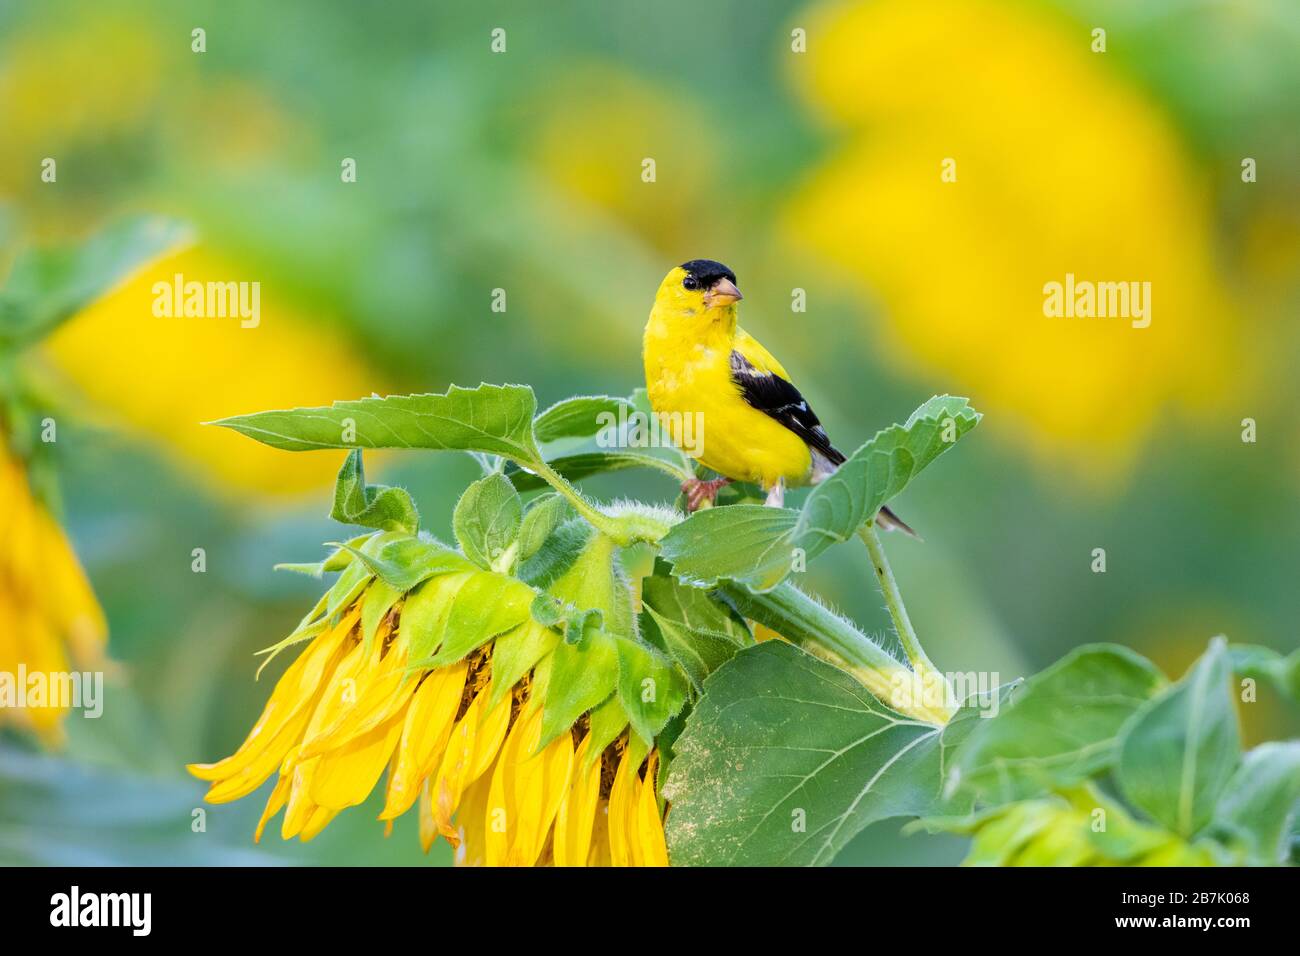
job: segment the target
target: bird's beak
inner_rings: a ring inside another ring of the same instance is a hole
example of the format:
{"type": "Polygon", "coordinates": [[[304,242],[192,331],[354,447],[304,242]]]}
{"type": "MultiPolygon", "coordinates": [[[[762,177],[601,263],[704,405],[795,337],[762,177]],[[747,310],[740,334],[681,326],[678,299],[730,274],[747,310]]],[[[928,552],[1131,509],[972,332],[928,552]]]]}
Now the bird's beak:
{"type": "Polygon", "coordinates": [[[729,305],[742,299],[743,295],[732,281],[724,277],[718,280],[713,285],[704,295],[704,301],[706,308],[729,305]]]}

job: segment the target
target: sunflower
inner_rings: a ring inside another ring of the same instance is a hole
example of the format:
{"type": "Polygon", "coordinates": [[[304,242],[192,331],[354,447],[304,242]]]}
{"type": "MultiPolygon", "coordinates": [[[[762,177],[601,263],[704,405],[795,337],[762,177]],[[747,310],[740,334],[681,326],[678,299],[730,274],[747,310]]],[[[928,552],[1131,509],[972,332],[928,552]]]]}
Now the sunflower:
{"type": "Polygon", "coordinates": [[[879,303],[883,349],[899,364],[930,379],[939,376],[977,395],[999,421],[1016,423],[1005,437],[1024,445],[1045,463],[1069,456],[1078,476],[1120,476],[1171,408],[1197,422],[1218,417],[1251,373],[1225,377],[1215,369],[1249,365],[1234,329],[1240,313],[1215,256],[1213,200],[1161,108],[1089,48],[1088,31],[1045,11],[987,0],[938,0],[934,3],[847,0],[810,7],[808,35],[822,38],[815,52],[792,59],[791,75],[806,101],[833,128],[837,145],[788,202],[783,226],[794,245],[836,269],[865,299],[879,303]],[[1149,327],[1134,327],[1131,320],[1050,319],[1044,312],[1045,285],[1071,274],[1092,281],[1149,281],[1149,327]],[[951,160],[954,181],[944,182],[942,165],[951,160]]]}
{"type": "Polygon", "coordinates": [[[457,863],[491,865],[667,865],[663,804],[658,792],[659,751],[636,732],[612,687],[596,690],[596,705],[584,707],[586,688],[567,679],[563,655],[602,654],[600,640],[615,641],[597,632],[575,647],[528,612],[534,591],[517,579],[474,567],[454,552],[439,551],[443,571],[404,593],[354,561],[304,624],[310,643],[287,668],[248,737],[233,755],[216,763],[189,765],[190,772],[211,784],[206,799],[217,804],[246,797],[276,773],[277,779],[254,837],[282,810],[281,837],[311,840],[342,810],[365,802],[387,770],[381,819],[387,823],[416,806],[425,851],[442,835],[455,849],[457,863]],[[479,634],[494,632],[504,620],[509,629],[467,651],[479,634]],[[472,628],[466,622],[472,614],[493,618],[472,628]]]}
{"type": "MultiPolygon", "coordinates": [[[[51,674],[67,672],[70,659],[83,668],[102,669],[107,630],[105,619],[85,575],[62,529],[33,493],[24,463],[12,452],[0,430],[0,523],[0,536],[6,543],[0,558],[0,671],[17,680],[19,672],[51,674]]],[[[13,724],[33,730],[48,743],[57,744],[62,738],[60,722],[68,708],[55,701],[15,708],[0,707],[0,725],[13,724]]]]}

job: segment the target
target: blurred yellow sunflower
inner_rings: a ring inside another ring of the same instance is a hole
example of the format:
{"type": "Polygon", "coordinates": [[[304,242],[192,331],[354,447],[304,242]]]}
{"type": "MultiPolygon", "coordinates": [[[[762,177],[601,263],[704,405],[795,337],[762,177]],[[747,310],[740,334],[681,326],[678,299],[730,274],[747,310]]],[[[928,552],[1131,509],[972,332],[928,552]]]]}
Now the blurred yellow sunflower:
{"type": "Polygon", "coordinates": [[[336,394],[368,394],[384,385],[333,330],[298,311],[246,265],[236,265],[204,246],[184,248],[154,261],[59,328],[44,345],[49,358],[87,400],[86,414],[97,415],[107,424],[125,426],[158,440],[165,451],[203,480],[285,497],[328,485],[335,475],[332,465],[313,456],[286,456],[201,424],[238,409],[301,404],[327,404],[336,394]],[[155,314],[156,286],[174,289],[178,275],[186,285],[259,281],[259,316],[248,328],[238,317],[161,317],[155,314]]]}
{"type": "Polygon", "coordinates": [[[1174,129],[1155,104],[1096,52],[1087,28],[1022,5],[969,0],[855,2],[815,6],[807,15],[808,54],[789,57],[794,80],[805,98],[839,133],[835,151],[791,199],[784,218],[785,233],[796,246],[834,267],[880,304],[888,354],[928,380],[947,379],[1044,456],[1066,452],[1102,471],[1119,469],[1170,406],[1202,414],[1218,408],[1240,355],[1233,341],[1235,315],[1216,267],[1209,196],[1174,129]],[[1126,319],[1051,318],[1044,311],[1047,283],[1065,283],[1067,274],[1091,282],[1150,282],[1150,325],[1141,329],[1126,319]]]}
{"type": "MultiPolygon", "coordinates": [[[[5,544],[0,553],[0,672],[18,685],[21,673],[51,675],[67,673],[70,662],[83,669],[102,670],[107,631],[106,621],[83,571],[61,527],[33,494],[24,465],[8,446],[0,430],[0,538],[5,544]]],[[[67,711],[66,701],[47,699],[36,701],[28,699],[23,706],[0,706],[0,726],[11,724],[31,730],[53,745],[62,740],[60,721],[67,711]]]]}
{"type": "MultiPolygon", "coordinates": [[[[260,718],[235,754],[216,763],[190,765],[192,774],[212,783],[206,799],[220,804],[250,794],[274,773],[279,775],[255,835],[259,840],[267,822],[283,809],[282,837],[311,840],[343,809],[364,802],[388,768],[382,819],[390,822],[417,804],[421,838],[426,852],[440,834],[456,848],[456,862],[469,865],[648,866],[668,864],[657,779],[658,753],[629,729],[626,715],[614,698],[543,743],[543,699],[559,634],[530,618],[454,663],[429,668],[409,667],[412,636],[403,625],[404,610],[423,621],[451,613],[452,599],[477,571],[461,571],[434,577],[404,599],[380,582],[372,583],[320,632],[282,675],[260,718]]],[[[529,588],[514,581],[521,599],[532,597],[529,588]]]]}

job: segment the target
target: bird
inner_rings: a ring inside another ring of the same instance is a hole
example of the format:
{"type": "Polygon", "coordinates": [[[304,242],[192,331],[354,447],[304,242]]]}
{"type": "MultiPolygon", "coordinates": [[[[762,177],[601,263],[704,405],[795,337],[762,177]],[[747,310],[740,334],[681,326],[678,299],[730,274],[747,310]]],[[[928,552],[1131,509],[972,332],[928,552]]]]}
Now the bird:
{"type": "MultiPolygon", "coordinates": [[[[716,260],[694,259],[672,268],[659,286],[644,333],[643,353],[648,399],[658,422],[666,427],[677,446],[722,477],[710,480],[690,479],[682,484],[689,512],[714,503],[721,488],[732,481],[757,483],[766,493],[765,505],[783,507],[785,488],[819,484],[847,459],[831,442],[819,419],[781,364],[764,346],[738,325],[737,303],[743,299],[734,271],[716,260]]],[[[878,526],[916,536],[912,529],[887,507],[881,508],[876,519],[878,526]]]]}

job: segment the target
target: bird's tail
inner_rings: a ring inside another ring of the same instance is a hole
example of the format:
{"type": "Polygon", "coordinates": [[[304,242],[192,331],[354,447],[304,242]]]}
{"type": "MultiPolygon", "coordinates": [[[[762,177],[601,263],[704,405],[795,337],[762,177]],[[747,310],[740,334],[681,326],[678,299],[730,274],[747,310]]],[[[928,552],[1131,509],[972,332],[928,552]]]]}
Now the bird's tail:
{"type": "Polygon", "coordinates": [[[922,540],[916,532],[887,506],[882,506],[877,514],[876,523],[880,528],[887,530],[898,530],[919,541],[922,540]]]}

